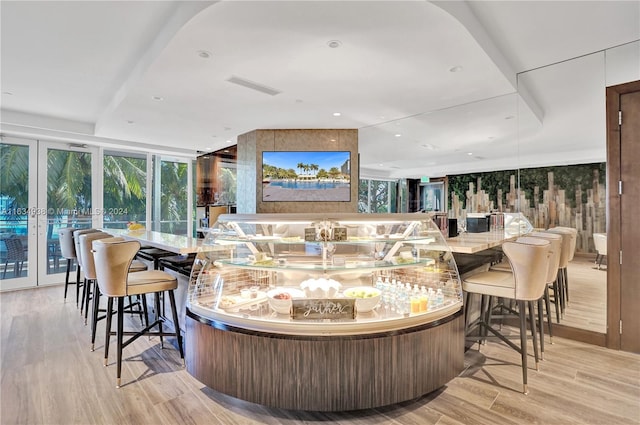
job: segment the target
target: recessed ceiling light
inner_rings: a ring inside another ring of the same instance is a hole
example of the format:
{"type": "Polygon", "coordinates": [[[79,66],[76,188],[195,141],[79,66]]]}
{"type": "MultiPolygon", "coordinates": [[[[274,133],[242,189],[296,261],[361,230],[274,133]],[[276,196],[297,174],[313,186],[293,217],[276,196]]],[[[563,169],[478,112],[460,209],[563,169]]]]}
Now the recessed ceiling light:
{"type": "Polygon", "coordinates": [[[205,50],[198,50],[197,53],[200,58],[207,59],[211,58],[212,56],[211,52],[209,52],[205,50]]]}
{"type": "Polygon", "coordinates": [[[395,134],[395,137],[399,137],[403,136],[399,133],[395,134]]]}
{"type": "Polygon", "coordinates": [[[339,112],[335,112],[334,111],[333,116],[337,117],[341,116],[341,113],[339,112]]]}
{"type": "Polygon", "coordinates": [[[474,154],[472,152],[468,152],[467,155],[471,156],[474,154]]]}
{"type": "Polygon", "coordinates": [[[422,146],[427,149],[432,150],[434,150],[434,146],[430,144],[426,143],[428,144],[423,144],[422,146]]]}
{"type": "Polygon", "coordinates": [[[226,131],[231,130],[231,127],[229,127],[225,126],[224,129],[226,131]]]}
{"type": "Polygon", "coordinates": [[[213,150],[213,148],[209,146],[210,147],[206,147],[205,150],[213,150]]]}
{"type": "Polygon", "coordinates": [[[455,66],[449,69],[449,71],[453,73],[460,72],[464,69],[463,68],[462,66],[455,66]]]}
{"type": "Polygon", "coordinates": [[[11,92],[7,91],[3,91],[2,94],[5,95],[11,96],[14,94],[11,92]]]}
{"type": "Polygon", "coordinates": [[[163,101],[164,99],[163,97],[159,96],[152,96],[152,100],[157,101],[163,101]]]}
{"type": "Polygon", "coordinates": [[[510,116],[506,116],[505,119],[506,120],[510,120],[516,118],[512,115],[508,115],[510,116]]]}
{"type": "Polygon", "coordinates": [[[125,121],[129,124],[133,124],[136,122],[132,120],[130,120],[125,121]]]}
{"type": "Polygon", "coordinates": [[[488,139],[490,140],[492,140],[496,137],[492,136],[489,136],[488,139]]]}
{"type": "Polygon", "coordinates": [[[335,142],[337,140],[335,139],[330,139],[331,142],[335,142]]]}
{"type": "Polygon", "coordinates": [[[331,48],[337,48],[341,47],[342,43],[340,40],[331,40],[327,42],[327,45],[331,48]]]}
{"type": "Polygon", "coordinates": [[[378,165],[382,167],[385,165],[381,163],[378,165]]]}
{"type": "Polygon", "coordinates": [[[227,140],[226,143],[234,143],[230,140],[227,140]]]}

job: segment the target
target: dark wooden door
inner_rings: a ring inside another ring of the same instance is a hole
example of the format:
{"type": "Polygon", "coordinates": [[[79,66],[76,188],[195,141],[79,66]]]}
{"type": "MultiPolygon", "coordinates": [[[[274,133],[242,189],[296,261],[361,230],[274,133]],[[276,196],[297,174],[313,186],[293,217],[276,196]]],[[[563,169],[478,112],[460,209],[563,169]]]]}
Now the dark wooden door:
{"type": "Polygon", "coordinates": [[[606,347],[640,353],[640,315],[638,311],[640,304],[640,225],[638,221],[640,217],[640,80],[607,88],[607,243],[608,247],[607,324],[606,347]]]}
{"type": "Polygon", "coordinates": [[[640,305],[640,226],[638,222],[640,218],[640,91],[620,94],[620,108],[622,120],[620,127],[620,180],[622,184],[622,194],[620,200],[620,238],[622,255],[620,267],[621,293],[621,350],[640,353],[640,315],[637,310],[640,305]]]}

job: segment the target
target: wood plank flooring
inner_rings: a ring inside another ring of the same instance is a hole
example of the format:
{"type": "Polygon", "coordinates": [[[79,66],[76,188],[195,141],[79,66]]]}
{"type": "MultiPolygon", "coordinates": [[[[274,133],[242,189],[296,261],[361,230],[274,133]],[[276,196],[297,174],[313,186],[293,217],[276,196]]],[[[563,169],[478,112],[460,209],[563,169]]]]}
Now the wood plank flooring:
{"type": "Polygon", "coordinates": [[[317,422],[336,424],[404,424],[408,425],[503,424],[640,424],[640,356],[556,338],[553,345],[547,344],[539,372],[529,368],[529,395],[521,395],[521,373],[518,354],[501,343],[487,343],[479,352],[476,345],[465,354],[466,370],[442,389],[416,400],[382,408],[363,411],[324,413],[272,409],[234,399],[206,388],[188,374],[181,364],[177,350],[167,344],[162,350],[157,339],[141,338],[124,350],[123,388],[115,389],[114,354],[108,367],[102,367],[104,322],[100,323],[96,352],[89,351],[89,327],[85,327],[73,300],[63,302],[61,286],[0,293],[0,424],[243,424],[307,424],[317,422]]]}
{"type": "Polygon", "coordinates": [[[568,326],[606,334],[606,320],[607,278],[606,265],[600,270],[595,269],[594,255],[584,256],[576,255],[568,265],[569,287],[569,301],[561,324],[568,326]]]}

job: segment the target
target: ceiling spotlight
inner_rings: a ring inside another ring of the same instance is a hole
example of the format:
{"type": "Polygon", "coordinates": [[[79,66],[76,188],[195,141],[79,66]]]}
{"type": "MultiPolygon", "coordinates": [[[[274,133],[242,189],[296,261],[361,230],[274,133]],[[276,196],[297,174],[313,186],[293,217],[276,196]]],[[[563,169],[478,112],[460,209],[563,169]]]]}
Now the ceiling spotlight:
{"type": "Polygon", "coordinates": [[[399,137],[403,136],[399,133],[395,134],[395,137],[399,137]]]}
{"type": "Polygon", "coordinates": [[[385,165],[381,163],[380,162],[379,166],[382,167],[385,165]]]}
{"type": "Polygon", "coordinates": [[[449,71],[453,73],[459,72],[463,70],[463,67],[461,66],[455,66],[449,69],[449,71]]]}
{"type": "Polygon", "coordinates": [[[333,116],[337,117],[341,116],[341,113],[339,112],[335,112],[334,111],[333,116]]]}
{"type": "Polygon", "coordinates": [[[468,152],[467,155],[471,156],[474,154],[472,152],[468,152]]]}
{"type": "Polygon", "coordinates": [[[198,50],[197,53],[200,58],[207,59],[211,58],[212,56],[211,52],[209,52],[205,50],[198,50]]]}
{"type": "Polygon", "coordinates": [[[157,101],[163,101],[164,99],[163,97],[159,96],[152,96],[152,100],[157,101]]]}
{"type": "Polygon", "coordinates": [[[226,143],[234,143],[230,140],[227,140],[226,143]]]}
{"type": "Polygon", "coordinates": [[[337,140],[335,139],[330,139],[331,142],[335,142],[337,140]]]}
{"type": "Polygon", "coordinates": [[[339,48],[342,44],[343,43],[339,40],[331,40],[327,42],[327,45],[331,48],[339,48]]]}

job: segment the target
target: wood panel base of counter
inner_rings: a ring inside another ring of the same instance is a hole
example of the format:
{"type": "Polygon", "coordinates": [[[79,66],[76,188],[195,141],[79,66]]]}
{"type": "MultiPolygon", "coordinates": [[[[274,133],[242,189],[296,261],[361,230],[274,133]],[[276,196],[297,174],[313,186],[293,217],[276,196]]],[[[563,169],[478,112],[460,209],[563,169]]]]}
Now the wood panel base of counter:
{"type": "Polygon", "coordinates": [[[430,326],[399,332],[372,335],[332,337],[306,337],[269,334],[214,326],[187,316],[186,363],[188,372],[210,388],[237,398],[267,406],[288,409],[318,411],[341,411],[363,409],[389,405],[418,398],[441,387],[460,373],[464,365],[464,344],[463,315],[459,312],[430,326]]]}

